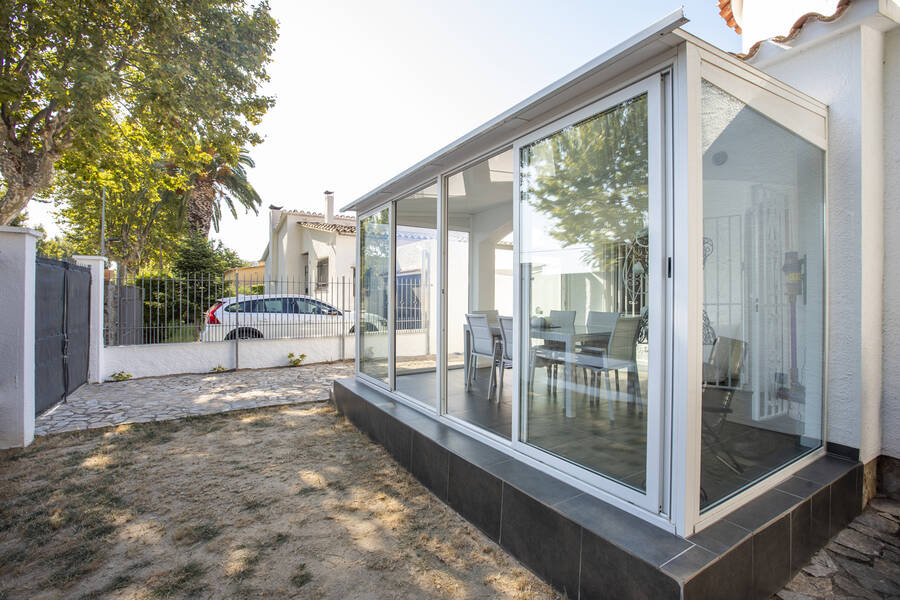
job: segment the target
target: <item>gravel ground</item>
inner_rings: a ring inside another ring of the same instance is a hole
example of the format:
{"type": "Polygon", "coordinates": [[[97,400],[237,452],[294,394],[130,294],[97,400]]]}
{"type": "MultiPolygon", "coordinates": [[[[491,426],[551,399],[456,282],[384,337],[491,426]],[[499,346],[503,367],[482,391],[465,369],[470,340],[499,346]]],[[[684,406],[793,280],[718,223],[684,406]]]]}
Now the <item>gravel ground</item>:
{"type": "Polygon", "coordinates": [[[305,403],[43,436],[27,449],[0,451],[0,599],[183,598],[559,598],[555,592],[425,489],[383,451],[350,425],[327,403],[305,403]]]}

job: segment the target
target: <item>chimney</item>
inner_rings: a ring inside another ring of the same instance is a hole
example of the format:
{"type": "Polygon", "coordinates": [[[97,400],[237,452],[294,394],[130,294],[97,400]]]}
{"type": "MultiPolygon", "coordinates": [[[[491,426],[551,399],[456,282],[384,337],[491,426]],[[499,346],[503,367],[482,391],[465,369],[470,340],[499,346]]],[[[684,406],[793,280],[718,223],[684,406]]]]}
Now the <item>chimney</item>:
{"type": "Polygon", "coordinates": [[[335,222],[334,213],[334,192],[326,190],[324,193],[325,197],[325,201],[326,207],[325,212],[326,224],[332,224],[335,222]]]}

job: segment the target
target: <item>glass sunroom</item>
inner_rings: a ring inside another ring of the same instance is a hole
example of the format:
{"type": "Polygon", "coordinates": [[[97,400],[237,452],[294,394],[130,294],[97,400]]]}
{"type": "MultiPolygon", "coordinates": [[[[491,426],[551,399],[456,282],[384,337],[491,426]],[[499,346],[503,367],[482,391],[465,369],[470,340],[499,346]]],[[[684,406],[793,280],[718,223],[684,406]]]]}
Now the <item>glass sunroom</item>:
{"type": "MultiPolygon", "coordinates": [[[[427,158],[346,207],[358,214],[357,390],[373,390],[368,404],[410,415],[411,435],[371,421],[336,393],[339,407],[430,486],[437,476],[442,497],[487,532],[454,484],[452,456],[449,475],[428,473],[429,450],[416,440],[430,438],[454,454],[449,436],[474,440],[504,467],[475,464],[498,479],[526,467],[575,491],[582,500],[537,499],[583,525],[593,509],[573,506],[588,499],[610,506],[687,544],[656,565],[660,568],[692,547],[691,537],[777,488],[807,481],[793,476],[824,458],[826,318],[826,197],[827,107],[677,28],[685,21],[677,12],[427,158]]],[[[564,589],[574,584],[559,580],[520,547],[514,553],[564,589]]],[[[686,576],[668,573],[683,585],[686,576]]]]}

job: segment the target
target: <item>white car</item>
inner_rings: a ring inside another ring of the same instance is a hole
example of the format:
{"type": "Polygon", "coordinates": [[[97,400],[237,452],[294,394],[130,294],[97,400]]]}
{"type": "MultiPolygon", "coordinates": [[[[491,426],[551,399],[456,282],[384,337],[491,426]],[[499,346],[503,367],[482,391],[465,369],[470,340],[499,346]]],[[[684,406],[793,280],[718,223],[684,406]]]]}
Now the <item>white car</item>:
{"type": "Polygon", "coordinates": [[[354,331],[354,316],[352,311],[343,311],[329,304],[308,296],[292,294],[261,294],[222,298],[207,311],[204,328],[199,339],[204,342],[240,339],[270,339],[337,336],[354,331]]]}

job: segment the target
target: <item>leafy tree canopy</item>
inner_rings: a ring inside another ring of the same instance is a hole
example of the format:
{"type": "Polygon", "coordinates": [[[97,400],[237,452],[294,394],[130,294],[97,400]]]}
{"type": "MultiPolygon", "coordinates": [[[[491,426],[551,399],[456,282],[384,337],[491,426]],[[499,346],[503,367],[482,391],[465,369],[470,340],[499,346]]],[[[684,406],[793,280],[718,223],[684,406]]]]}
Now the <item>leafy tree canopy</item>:
{"type": "Polygon", "coordinates": [[[96,254],[100,252],[102,197],[106,191],[106,253],[128,272],[134,274],[154,268],[158,271],[171,263],[180,233],[180,204],[170,191],[185,184],[185,177],[171,172],[164,164],[165,149],[160,149],[152,136],[131,121],[120,124],[108,121],[102,124],[108,131],[95,142],[89,156],[78,147],[72,149],[60,162],[61,168],[51,193],[57,206],[57,215],[66,229],[66,237],[79,253],[96,254]]]}
{"type": "Polygon", "coordinates": [[[184,236],[178,245],[173,267],[176,274],[183,276],[193,274],[208,274],[220,276],[228,269],[242,266],[246,264],[235,251],[224,246],[221,241],[215,242],[207,239],[203,234],[193,232],[184,236]]]}
{"type": "Polygon", "coordinates": [[[264,0],[252,6],[241,0],[8,0],[0,3],[0,151],[0,172],[7,187],[0,201],[0,224],[6,224],[25,207],[30,198],[50,184],[56,162],[73,147],[84,157],[97,157],[111,123],[133,122],[157,148],[169,148],[177,164],[194,173],[215,154],[234,164],[241,147],[261,141],[252,130],[274,101],[260,92],[260,85],[267,80],[266,68],[277,36],[277,26],[264,0]]]}

